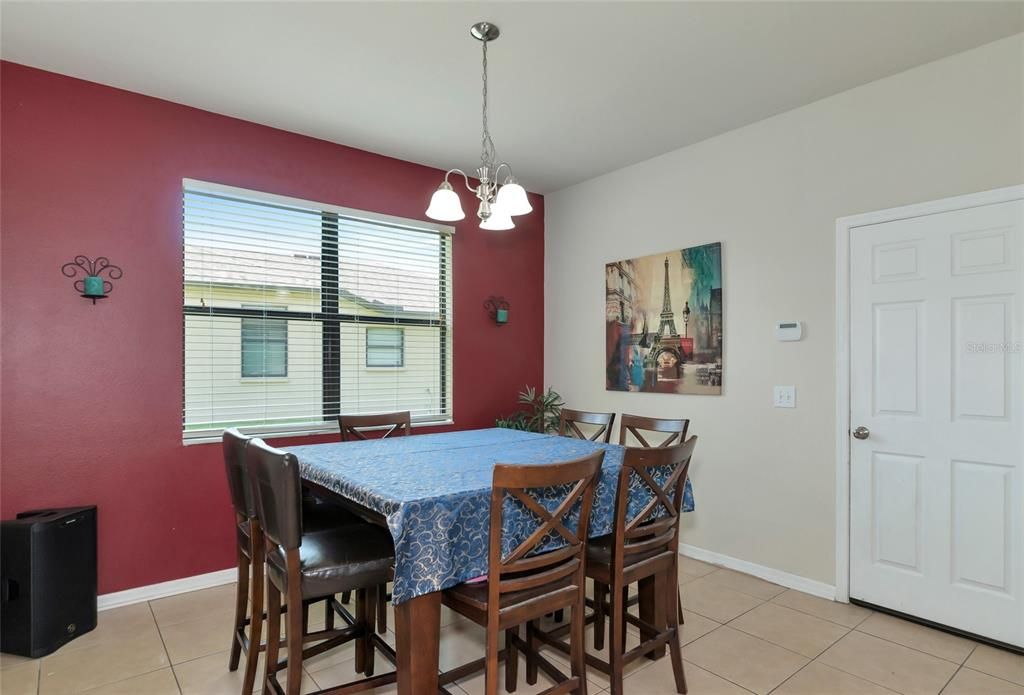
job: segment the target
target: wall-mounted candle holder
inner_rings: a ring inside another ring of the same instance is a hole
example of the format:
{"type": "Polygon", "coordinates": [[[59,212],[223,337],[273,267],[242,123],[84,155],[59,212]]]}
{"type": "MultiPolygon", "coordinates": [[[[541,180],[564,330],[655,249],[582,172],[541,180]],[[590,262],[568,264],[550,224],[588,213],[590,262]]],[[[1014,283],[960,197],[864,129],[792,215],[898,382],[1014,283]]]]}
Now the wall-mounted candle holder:
{"type": "Polygon", "coordinates": [[[509,303],[504,297],[498,296],[493,296],[484,302],[484,308],[488,311],[488,315],[494,320],[497,325],[503,325],[508,322],[509,314],[509,303]]]}
{"type": "Polygon", "coordinates": [[[113,288],[112,280],[117,280],[121,278],[123,273],[120,267],[111,264],[107,258],[102,256],[92,260],[85,256],[80,255],[75,257],[74,261],[64,264],[61,269],[62,274],[67,277],[72,278],[80,274],[84,276],[73,283],[73,287],[85,298],[91,299],[93,304],[99,299],[106,298],[113,288]],[[106,274],[106,279],[102,276],[106,274]]]}

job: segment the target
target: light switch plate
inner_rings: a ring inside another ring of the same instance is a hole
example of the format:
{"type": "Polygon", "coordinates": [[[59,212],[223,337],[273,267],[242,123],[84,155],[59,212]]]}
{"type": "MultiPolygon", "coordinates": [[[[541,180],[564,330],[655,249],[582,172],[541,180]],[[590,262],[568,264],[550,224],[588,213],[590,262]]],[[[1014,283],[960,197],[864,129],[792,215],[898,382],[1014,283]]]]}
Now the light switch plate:
{"type": "Polygon", "coordinates": [[[795,408],[795,386],[783,386],[775,385],[773,395],[773,406],[779,408],[795,408]]]}

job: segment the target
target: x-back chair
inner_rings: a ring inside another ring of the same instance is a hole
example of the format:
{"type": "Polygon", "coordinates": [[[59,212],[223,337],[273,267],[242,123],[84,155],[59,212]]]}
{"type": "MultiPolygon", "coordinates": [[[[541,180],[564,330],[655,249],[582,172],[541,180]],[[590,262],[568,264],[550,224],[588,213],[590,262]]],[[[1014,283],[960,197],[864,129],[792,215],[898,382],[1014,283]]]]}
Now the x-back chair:
{"type": "MultiPolygon", "coordinates": [[[[570,651],[571,675],[567,676],[542,657],[535,654],[527,673],[527,683],[536,684],[539,665],[558,682],[545,695],[573,692],[586,695],[584,628],[585,584],[584,578],[586,542],[595,486],[605,451],[598,451],[583,458],[559,463],[534,465],[496,465],[494,469],[490,510],[488,573],[487,582],[461,584],[445,591],[441,600],[446,606],[486,628],[485,694],[494,695],[498,689],[499,637],[505,631],[506,690],[515,690],[519,650],[532,650],[538,645],[525,643],[518,634],[520,626],[559,609],[570,609],[571,643],[570,651]],[[539,522],[524,540],[515,544],[507,539],[502,515],[517,506],[539,522]],[[565,545],[546,551],[552,534],[565,545]],[[558,491],[556,499],[540,499],[539,494],[554,495],[558,491]],[[574,529],[569,518],[577,520],[574,529]]],[[[441,684],[448,683],[478,669],[482,663],[478,661],[441,675],[441,684]]]]}
{"type": "MultiPolygon", "coordinates": [[[[687,693],[680,648],[677,587],[678,567],[679,521],[686,478],[697,438],[693,436],[683,444],[662,448],[627,448],[618,480],[613,533],[591,541],[588,546],[586,574],[595,582],[595,632],[601,631],[603,645],[604,616],[610,617],[610,637],[609,662],[592,655],[587,655],[587,663],[610,675],[612,695],[623,694],[623,671],[626,664],[645,655],[657,655],[667,645],[670,651],[677,693],[687,693]],[[653,610],[652,623],[627,613],[626,590],[630,584],[641,582],[641,591],[648,591],[653,610]],[[641,644],[626,652],[625,641],[627,623],[633,624],[641,631],[641,644]]],[[[565,634],[565,625],[545,633],[531,624],[531,637],[568,653],[569,647],[557,638],[565,634]]],[[[527,653],[528,665],[533,653],[527,653]]]]}

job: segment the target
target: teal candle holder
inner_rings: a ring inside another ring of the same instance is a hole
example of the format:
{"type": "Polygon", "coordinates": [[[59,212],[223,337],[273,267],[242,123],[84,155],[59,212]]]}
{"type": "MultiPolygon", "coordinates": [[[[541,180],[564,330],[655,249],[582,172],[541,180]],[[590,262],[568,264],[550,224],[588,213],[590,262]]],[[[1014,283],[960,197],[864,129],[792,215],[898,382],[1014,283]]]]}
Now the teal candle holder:
{"type": "Polygon", "coordinates": [[[494,320],[496,324],[500,326],[508,323],[509,315],[509,302],[503,297],[497,296],[493,296],[484,301],[484,307],[487,311],[489,316],[494,320]]]}
{"type": "Polygon", "coordinates": [[[76,256],[73,262],[64,264],[61,269],[63,275],[70,278],[75,277],[81,273],[84,277],[75,281],[72,286],[84,297],[91,300],[93,304],[99,299],[106,298],[113,288],[112,280],[120,279],[124,273],[119,267],[111,264],[106,257],[99,257],[94,260],[84,256],[76,256]]]}
{"type": "Polygon", "coordinates": [[[105,296],[103,285],[105,280],[98,276],[87,276],[84,280],[84,290],[83,295],[87,297],[95,297],[97,298],[105,296]]]}

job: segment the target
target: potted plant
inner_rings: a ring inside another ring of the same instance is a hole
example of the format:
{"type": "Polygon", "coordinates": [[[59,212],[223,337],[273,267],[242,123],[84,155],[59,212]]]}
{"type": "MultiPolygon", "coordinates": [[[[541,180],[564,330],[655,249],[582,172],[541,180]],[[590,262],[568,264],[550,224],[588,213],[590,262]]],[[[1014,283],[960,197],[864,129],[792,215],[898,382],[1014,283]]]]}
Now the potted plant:
{"type": "Polygon", "coordinates": [[[541,433],[552,433],[558,430],[561,409],[564,404],[561,396],[550,387],[543,393],[539,392],[531,386],[527,386],[518,395],[518,403],[525,407],[505,417],[498,418],[495,423],[497,427],[541,433]]]}

